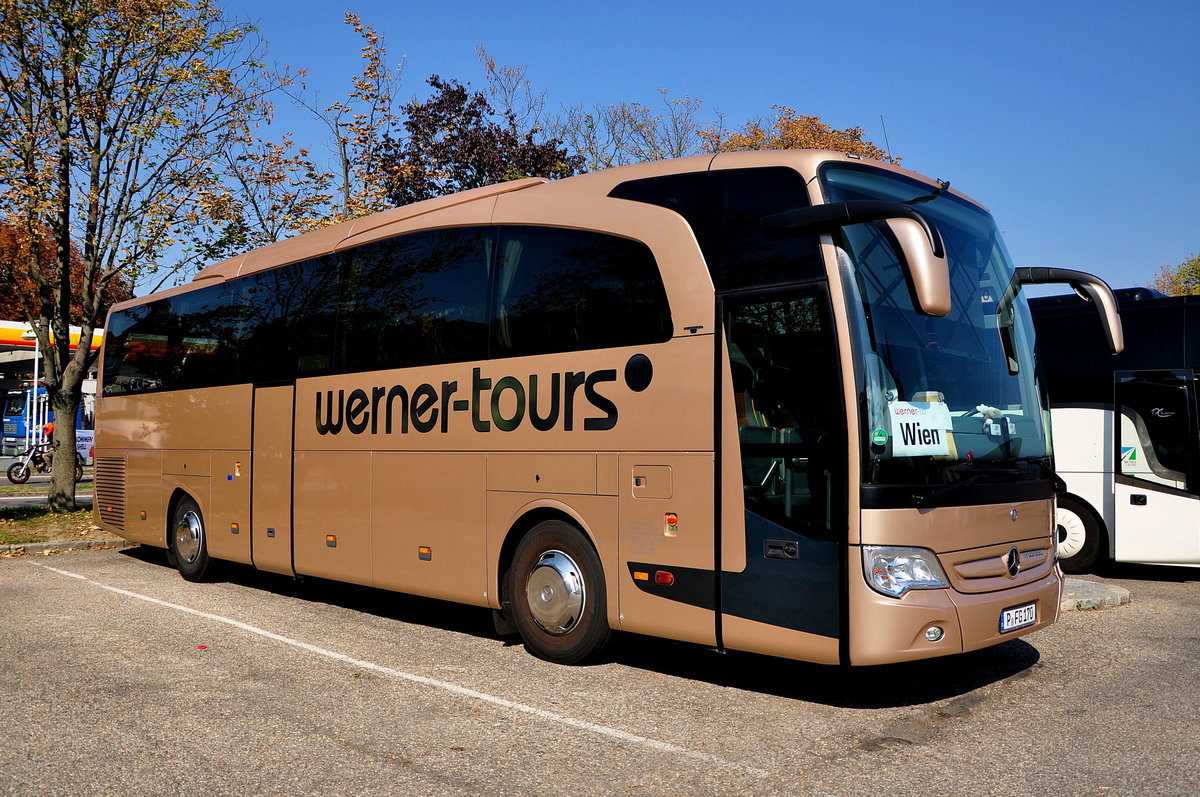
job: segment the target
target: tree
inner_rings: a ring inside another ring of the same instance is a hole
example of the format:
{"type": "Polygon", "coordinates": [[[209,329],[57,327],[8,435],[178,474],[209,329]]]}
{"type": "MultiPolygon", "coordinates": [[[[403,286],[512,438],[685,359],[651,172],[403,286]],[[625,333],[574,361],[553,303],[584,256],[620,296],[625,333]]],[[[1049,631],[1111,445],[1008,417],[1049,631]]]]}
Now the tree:
{"type": "Polygon", "coordinates": [[[827,149],[854,155],[859,155],[898,164],[902,158],[892,156],[885,150],[863,138],[864,130],[859,126],[843,129],[836,129],[821,121],[818,116],[800,115],[786,105],[771,106],[776,113],[775,119],[767,126],[761,119],[747,122],[740,132],[722,136],[717,128],[708,128],[700,133],[707,151],[718,152],[808,148],[827,149]]]}
{"type": "Polygon", "coordinates": [[[530,176],[563,177],[576,173],[581,164],[581,158],[569,155],[558,139],[538,140],[540,130],[534,128],[520,133],[512,110],[498,116],[482,92],[473,92],[453,79],[444,80],[434,74],[427,80],[434,93],[426,100],[415,99],[403,106],[405,135],[401,140],[385,134],[379,146],[379,163],[387,176],[387,196],[394,204],[400,205],[498,182],[530,176]]]}
{"type": "MultiPolygon", "coordinates": [[[[75,323],[87,341],[103,319],[101,312],[109,286],[122,279],[133,281],[157,267],[160,258],[180,240],[180,230],[197,211],[198,194],[194,187],[211,170],[216,155],[243,138],[251,120],[265,114],[266,83],[259,58],[261,43],[250,26],[228,20],[207,0],[0,0],[0,213],[19,227],[26,256],[23,262],[3,261],[0,270],[15,289],[25,319],[34,326],[43,354],[45,385],[51,406],[59,418],[75,418],[83,380],[96,357],[86,345],[70,352],[68,328],[75,323]],[[70,277],[72,241],[78,241],[82,271],[77,290],[70,277]]],[[[73,469],[55,469],[48,503],[55,512],[75,509],[73,469]]],[[[53,445],[67,463],[75,446],[74,423],[55,425],[53,445]]]]}
{"type": "Polygon", "coordinates": [[[656,108],[634,102],[623,102],[586,109],[582,106],[565,107],[551,126],[555,134],[583,159],[583,168],[589,171],[640,162],[722,152],[775,149],[820,148],[865,156],[898,164],[901,160],[864,138],[863,127],[836,129],[812,115],[799,115],[788,106],[772,106],[776,117],[768,123],[761,119],[748,121],[739,132],[727,133],[724,113],[715,109],[707,120],[702,118],[703,101],[688,94],[673,98],[667,89],[659,88],[661,104],[656,108]]]}
{"type": "Polygon", "coordinates": [[[305,149],[295,145],[289,132],[277,143],[248,135],[236,148],[218,154],[219,173],[205,190],[206,216],[196,229],[194,243],[209,263],[331,223],[328,212],[334,196],[331,192],[334,175],[318,169],[305,149]]]}
{"type": "Polygon", "coordinates": [[[527,65],[516,67],[498,64],[489,56],[483,46],[479,45],[476,50],[479,61],[483,67],[488,87],[488,94],[498,115],[507,122],[510,130],[519,135],[521,129],[537,135],[544,132],[542,121],[546,100],[545,92],[534,92],[531,81],[526,78],[527,65]]]}
{"type": "MultiPolygon", "coordinates": [[[[0,319],[9,320],[25,318],[19,296],[37,290],[32,280],[18,268],[6,268],[0,265],[0,319]]],[[[23,228],[17,223],[0,223],[0,261],[10,264],[23,264],[28,262],[29,248],[23,228]]],[[[70,253],[71,311],[73,317],[79,317],[82,313],[80,290],[84,270],[79,248],[72,240],[70,253]]],[[[103,317],[112,304],[132,298],[132,286],[123,274],[108,283],[101,304],[99,315],[103,317]]],[[[42,272],[46,279],[52,279],[55,262],[54,242],[49,229],[43,229],[39,246],[42,272]]]]}
{"type": "Polygon", "coordinates": [[[379,141],[398,129],[400,121],[394,109],[394,96],[400,85],[403,63],[394,69],[387,64],[385,39],[353,13],[346,12],[345,20],[364,41],[362,49],[363,72],[352,77],[352,89],[347,98],[325,105],[317,94],[308,94],[302,82],[299,92],[285,86],[285,92],[329,129],[336,167],[336,189],[340,197],[340,207],[331,205],[323,220],[313,220],[313,226],[322,226],[388,209],[387,179],[379,161],[379,141]]]}
{"type": "Polygon", "coordinates": [[[658,110],[637,102],[621,102],[587,109],[581,105],[564,108],[552,125],[555,134],[583,159],[583,170],[590,171],[647,161],[684,157],[704,152],[704,130],[719,138],[725,116],[718,111],[714,112],[715,118],[704,125],[697,119],[703,102],[687,94],[673,99],[667,89],[658,88],[662,106],[658,110]]]}
{"type": "Polygon", "coordinates": [[[1172,296],[1195,295],[1200,294],[1200,254],[1193,253],[1179,265],[1175,266],[1163,265],[1154,280],[1149,283],[1149,287],[1156,289],[1165,294],[1172,296]]]}

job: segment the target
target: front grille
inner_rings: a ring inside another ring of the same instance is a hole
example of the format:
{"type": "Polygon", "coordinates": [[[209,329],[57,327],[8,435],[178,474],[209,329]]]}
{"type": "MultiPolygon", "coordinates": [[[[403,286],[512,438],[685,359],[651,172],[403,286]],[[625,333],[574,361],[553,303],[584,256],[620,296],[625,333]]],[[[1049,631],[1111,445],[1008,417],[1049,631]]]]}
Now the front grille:
{"type": "Polygon", "coordinates": [[[997,591],[1034,582],[1046,576],[1053,568],[1053,553],[1052,542],[1046,538],[1039,538],[938,555],[939,559],[950,578],[955,590],[965,593],[980,593],[997,591]],[[1006,565],[1009,551],[1016,548],[1020,564],[1019,573],[1013,577],[1008,574],[1006,565]]]}
{"type": "Polygon", "coordinates": [[[3,434],[8,435],[16,435],[18,432],[18,427],[17,423],[13,422],[3,422],[3,434]]]}
{"type": "Polygon", "coordinates": [[[125,531],[126,479],[126,465],[124,457],[102,457],[95,460],[95,475],[94,498],[102,523],[119,531],[125,531]]]}

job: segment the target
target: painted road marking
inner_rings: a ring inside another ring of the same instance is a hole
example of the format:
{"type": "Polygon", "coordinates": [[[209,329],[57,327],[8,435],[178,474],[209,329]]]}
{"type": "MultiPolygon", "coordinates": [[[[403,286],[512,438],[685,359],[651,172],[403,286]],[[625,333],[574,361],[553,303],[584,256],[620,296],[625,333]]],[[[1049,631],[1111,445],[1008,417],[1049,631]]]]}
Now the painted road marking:
{"type": "Polygon", "coordinates": [[[40,564],[37,565],[58,574],[80,580],[107,591],[234,627],[247,632],[359,668],[365,669],[477,700],[553,722],[662,752],[695,760],[760,777],[765,777],[769,774],[763,770],[738,764],[710,754],[559,714],[485,693],[452,683],[398,670],[358,659],[297,640],[229,618],[178,605],[95,581],[83,575],[40,564]]]}

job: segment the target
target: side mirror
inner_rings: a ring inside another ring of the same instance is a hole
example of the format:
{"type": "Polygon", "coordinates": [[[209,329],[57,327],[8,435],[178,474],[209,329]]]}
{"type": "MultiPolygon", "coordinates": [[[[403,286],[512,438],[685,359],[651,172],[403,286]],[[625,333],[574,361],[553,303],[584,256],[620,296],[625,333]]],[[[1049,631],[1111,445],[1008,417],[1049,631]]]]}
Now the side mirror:
{"type": "Polygon", "coordinates": [[[1026,267],[1015,269],[1015,280],[1022,285],[1039,284],[1068,284],[1084,299],[1091,302],[1100,315],[1109,348],[1112,354],[1118,354],[1124,349],[1123,330],[1115,299],[1109,286],[1100,278],[1088,273],[1067,269],[1043,267],[1026,267]]]}
{"type": "Polygon", "coordinates": [[[937,229],[928,219],[908,205],[894,202],[871,200],[857,200],[794,209],[764,216],[760,221],[764,232],[785,235],[813,235],[829,233],[850,225],[875,222],[892,246],[903,269],[916,309],[924,315],[945,316],[952,310],[948,266],[942,239],[937,229]]]}

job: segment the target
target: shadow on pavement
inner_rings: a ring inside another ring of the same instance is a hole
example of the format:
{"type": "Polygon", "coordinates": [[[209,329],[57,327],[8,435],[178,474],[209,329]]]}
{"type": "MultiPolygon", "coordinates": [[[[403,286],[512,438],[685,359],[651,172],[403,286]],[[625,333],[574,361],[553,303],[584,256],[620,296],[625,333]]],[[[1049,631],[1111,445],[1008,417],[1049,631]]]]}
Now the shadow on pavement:
{"type": "Polygon", "coordinates": [[[1176,583],[1184,583],[1200,581],[1200,568],[1189,566],[1170,566],[1108,562],[1094,574],[1105,579],[1116,579],[1128,581],[1158,581],[1176,583]]]}
{"type": "MultiPolygon", "coordinates": [[[[982,687],[1015,677],[1025,677],[1040,659],[1038,649],[1020,638],[981,651],[899,664],[857,668],[819,665],[736,651],[722,652],[696,645],[617,632],[595,666],[613,663],[674,677],[690,679],[726,687],[843,708],[885,708],[923,704],[965,695],[982,687]]],[[[248,566],[221,562],[212,581],[234,584],[301,600],[322,603],[406,623],[499,640],[506,645],[520,644],[519,637],[498,638],[488,609],[309,577],[302,579],[258,571],[248,566]]],[[[169,568],[165,550],[140,545],[121,554],[169,568]]]]}

